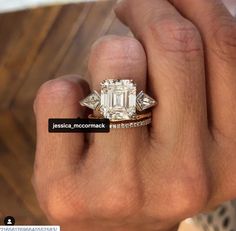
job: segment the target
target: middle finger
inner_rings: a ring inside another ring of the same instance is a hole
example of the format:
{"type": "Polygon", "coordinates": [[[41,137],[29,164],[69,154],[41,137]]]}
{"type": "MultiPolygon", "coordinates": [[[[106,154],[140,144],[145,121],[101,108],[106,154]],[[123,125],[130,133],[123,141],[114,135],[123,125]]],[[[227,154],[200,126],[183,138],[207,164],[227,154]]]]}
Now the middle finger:
{"type": "Polygon", "coordinates": [[[192,139],[188,136],[193,135],[193,141],[202,136],[202,132],[205,132],[207,125],[207,117],[205,83],[205,74],[202,41],[199,33],[195,26],[178,12],[175,7],[165,0],[123,0],[118,6],[116,10],[117,15],[124,23],[128,25],[144,46],[147,52],[150,87],[154,95],[158,100],[159,104],[153,111],[153,134],[154,139],[162,143],[166,143],[170,146],[183,141],[184,138],[192,139]]]}

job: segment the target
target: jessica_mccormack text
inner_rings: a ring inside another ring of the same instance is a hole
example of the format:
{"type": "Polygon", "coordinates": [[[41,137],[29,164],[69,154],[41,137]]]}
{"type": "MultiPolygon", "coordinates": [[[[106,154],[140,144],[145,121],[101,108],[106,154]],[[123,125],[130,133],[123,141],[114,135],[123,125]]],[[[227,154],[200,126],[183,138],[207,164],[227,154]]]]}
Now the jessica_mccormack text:
{"type": "Polygon", "coordinates": [[[105,133],[110,131],[110,121],[107,119],[49,119],[48,126],[48,131],[51,133],[63,133],[82,132],[92,132],[105,133]]]}

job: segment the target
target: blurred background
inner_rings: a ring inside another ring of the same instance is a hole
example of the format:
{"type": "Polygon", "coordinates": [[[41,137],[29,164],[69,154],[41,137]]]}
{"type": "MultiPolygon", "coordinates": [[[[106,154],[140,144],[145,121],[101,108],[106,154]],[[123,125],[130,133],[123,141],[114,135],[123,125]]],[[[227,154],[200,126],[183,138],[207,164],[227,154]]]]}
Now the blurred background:
{"type": "MultiPolygon", "coordinates": [[[[16,218],[16,224],[49,224],[40,209],[34,194],[31,184],[31,177],[33,169],[34,154],[35,148],[35,121],[33,113],[32,106],[36,93],[41,84],[50,79],[66,74],[71,74],[78,73],[82,75],[86,78],[87,72],[87,58],[89,53],[90,47],[95,40],[106,34],[131,35],[128,29],[117,20],[113,12],[113,7],[115,0],[62,5],[57,5],[37,8],[8,13],[4,13],[4,8],[13,11],[15,6],[10,8],[3,4],[15,3],[13,1],[0,0],[0,51],[0,224],[2,224],[5,216],[10,215],[16,218]]],[[[190,231],[196,230],[192,225],[191,220],[188,220],[182,229],[190,231]]]]}
{"type": "Polygon", "coordinates": [[[2,223],[4,217],[8,215],[14,216],[18,224],[47,224],[47,221],[40,210],[37,202],[30,182],[33,168],[35,145],[35,121],[32,108],[33,101],[37,91],[41,84],[50,79],[66,74],[79,73],[86,77],[87,67],[87,57],[92,43],[98,38],[105,34],[116,34],[125,35],[130,32],[116,19],[112,9],[115,1],[102,1],[100,2],[94,2],[64,5],[59,5],[28,10],[10,13],[4,13],[0,14],[0,223],[2,223]]]}

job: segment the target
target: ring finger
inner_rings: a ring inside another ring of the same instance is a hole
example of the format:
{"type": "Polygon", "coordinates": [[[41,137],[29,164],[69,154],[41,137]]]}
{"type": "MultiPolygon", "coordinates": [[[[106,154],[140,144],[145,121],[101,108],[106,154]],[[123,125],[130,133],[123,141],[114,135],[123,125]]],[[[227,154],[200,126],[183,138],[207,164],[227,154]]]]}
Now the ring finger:
{"type": "MultiPolygon", "coordinates": [[[[146,84],[146,58],[144,50],[140,43],[135,39],[130,37],[108,36],[97,41],[92,47],[88,67],[91,78],[90,76],[91,87],[99,92],[100,90],[100,83],[106,79],[133,79],[137,86],[137,91],[144,90],[145,92],[146,84]]],[[[120,129],[114,129],[108,134],[95,134],[93,137],[93,146],[96,147],[96,153],[102,150],[104,156],[104,149],[109,154],[119,153],[119,157],[124,149],[122,146],[125,145],[126,152],[131,153],[135,146],[147,136],[147,127],[138,127],[140,128],[120,129]]]]}

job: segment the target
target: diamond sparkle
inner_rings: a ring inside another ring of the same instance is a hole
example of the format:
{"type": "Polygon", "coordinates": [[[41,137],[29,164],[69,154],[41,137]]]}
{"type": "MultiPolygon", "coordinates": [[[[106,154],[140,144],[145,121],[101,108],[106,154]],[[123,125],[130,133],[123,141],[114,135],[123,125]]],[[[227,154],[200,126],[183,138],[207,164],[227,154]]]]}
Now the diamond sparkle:
{"type": "Polygon", "coordinates": [[[122,120],[128,120],[132,119],[132,117],[136,115],[136,84],[131,80],[115,80],[109,79],[111,80],[104,80],[101,84],[101,107],[100,109],[102,113],[105,118],[110,119],[114,121],[117,120],[117,121],[122,120]]]}
{"type": "Polygon", "coordinates": [[[156,101],[148,95],[142,91],[137,95],[137,109],[140,111],[142,111],[152,107],[156,104],[156,101]]]}
{"type": "Polygon", "coordinates": [[[100,95],[97,93],[99,92],[93,91],[91,94],[84,99],[80,101],[80,104],[83,106],[85,106],[93,110],[95,110],[100,104],[100,95]]]}

